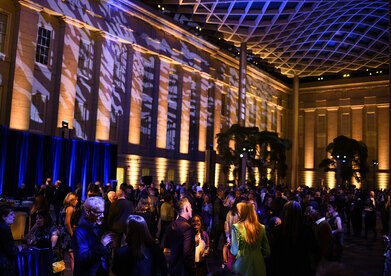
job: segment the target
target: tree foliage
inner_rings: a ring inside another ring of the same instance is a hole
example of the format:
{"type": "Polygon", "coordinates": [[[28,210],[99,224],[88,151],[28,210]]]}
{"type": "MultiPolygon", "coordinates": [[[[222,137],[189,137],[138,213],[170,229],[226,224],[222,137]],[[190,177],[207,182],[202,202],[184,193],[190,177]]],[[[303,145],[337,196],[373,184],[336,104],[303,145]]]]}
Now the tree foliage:
{"type": "Polygon", "coordinates": [[[258,168],[260,173],[260,178],[265,180],[268,167],[281,178],[285,178],[287,169],[286,160],[286,150],[290,148],[290,143],[288,140],[279,138],[276,132],[262,131],[260,133],[257,127],[243,127],[237,124],[233,124],[227,131],[217,134],[217,146],[220,162],[224,175],[227,176],[231,165],[234,165],[237,169],[241,161],[241,154],[247,153],[247,161],[246,165],[248,170],[248,176],[250,181],[254,182],[255,178],[254,173],[254,168],[258,168]],[[231,142],[235,145],[231,148],[231,142]]]}
{"type": "Polygon", "coordinates": [[[319,165],[319,167],[324,169],[324,171],[337,171],[337,166],[339,165],[340,176],[343,182],[343,183],[347,182],[350,183],[353,176],[357,180],[355,181],[360,182],[364,178],[368,172],[368,162],[367,164],[368,153],[367,146],[362,142],[342,135],[337,137],[326,147],[326,151],[330,154],[330,158],[323,159],[319,165]]]}

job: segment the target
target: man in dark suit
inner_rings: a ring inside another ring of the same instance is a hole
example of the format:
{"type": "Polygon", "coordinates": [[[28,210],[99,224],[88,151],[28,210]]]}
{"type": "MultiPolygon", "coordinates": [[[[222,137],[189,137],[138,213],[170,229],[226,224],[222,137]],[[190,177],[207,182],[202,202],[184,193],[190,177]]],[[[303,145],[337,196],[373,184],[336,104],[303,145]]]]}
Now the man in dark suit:
{"type": "Polygon", "coordinates": [[[179,201],[178,217],[168,228],[165,242],[165,248],[169,248],[171,253],[169,263],[169,274],[174,276],[177,275],[195,275],[195,235],[194,230],[189,221],[192,216],[192,208],[188,198],[184,198],[179,201]]]}
{"type": "Polygon", "coordinates": [[[126,194],[126,188],[127,190],[126,184],[121,184],[120,189],[118,189],[116,194],[118,199],[112,203],[109,210],[107,224],[108,222],[108,228],[113,234],[113,248],[117,248],[121,247],[121,242],[124,234],[126,234],[126,222],[130,214],[132,214],[134,210],[134,206],[130,201],[125,198],[126,194]]]}
{"type": "Polygon", "coordinates": [[[74,273],[75,276],[81,275],[85,276],[94,275],[109,275],[109,265],[108,260],[111,253],[111,249],[110,244],[112,243],[112,239],[110,235],[106,235],[102,236],[102,232],[100,227],[103,221],[104,213],[104,200],[100,197],[90,197],[85,202],[83,207],[84,211],[82,218],[81,218],[72,238],[72,243],[74,251],[74,260],[75,258],[74,273]]]}

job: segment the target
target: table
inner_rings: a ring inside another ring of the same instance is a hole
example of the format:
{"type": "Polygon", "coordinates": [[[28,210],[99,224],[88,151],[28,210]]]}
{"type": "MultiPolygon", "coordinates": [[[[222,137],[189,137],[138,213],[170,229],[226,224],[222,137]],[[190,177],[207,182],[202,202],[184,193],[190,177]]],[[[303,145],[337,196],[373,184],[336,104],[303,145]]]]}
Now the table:
{"type": "Polygon", "coordinates": [[[25,247],[18,255],[17,261],[19,276],[47,276],[52,275],[51,270],[52,272],[52,252],[49,248],[42,249],[34,247],[25,247]]]}

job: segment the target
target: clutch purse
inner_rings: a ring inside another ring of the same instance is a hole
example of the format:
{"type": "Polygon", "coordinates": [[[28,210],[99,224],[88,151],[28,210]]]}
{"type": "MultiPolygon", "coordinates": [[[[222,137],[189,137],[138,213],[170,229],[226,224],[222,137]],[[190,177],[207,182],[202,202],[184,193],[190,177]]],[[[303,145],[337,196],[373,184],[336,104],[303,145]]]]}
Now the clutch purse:
{"type": "Polygon", "coordinates": [[[52,267],[53,273],[57,273],[61,272],[65,270],[65,264],[64,260],[59,260],[61,261],[54,262],[52,265],[52,267]]]}

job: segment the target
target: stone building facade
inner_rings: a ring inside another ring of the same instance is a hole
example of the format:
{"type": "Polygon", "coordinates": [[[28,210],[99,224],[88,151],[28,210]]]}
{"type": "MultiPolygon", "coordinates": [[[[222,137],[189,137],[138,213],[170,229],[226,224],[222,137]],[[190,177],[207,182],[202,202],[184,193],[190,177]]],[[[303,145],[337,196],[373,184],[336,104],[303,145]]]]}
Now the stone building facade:
{"type": "MultiPolygon", "coordinates": [[[[43,0],[2,0],[0,4],[0,123],[14,129],[70,138],[117,143],[119,149],[117,179],[137,186],[140,176],[151,175],[156,183],[163,179],[179,182],[205,182],[205,151],[212,147],[216,150],[216,134],[238,122],[239,78],[239,59],[178,26],[172,21],[146,6],[133,1],[43,0]],[[68,128],[62,128],[63,122],[68,123],[68,128]]],[[[299,128],[299,168],[299,182],[294,184],[318,185],[323,175],[316,166],[325,147],[336,135],[343,134],[362,140],[369,144],[372,158],[379,160],[379,176],[388,180],[388,174],[380,175],[380,171],[388,170],[388,143],[388,103],[387,98],[388,80],[368,77],[363,80],[346,80],[341,83],[314,83],[300,87],[299,128]]],[[[276,131],[281,137],[290,139],[292,131],[291,124],[292,117],[291,86],[248,64],[246,70],[246,126],[257,126],[261,130],[276,131]]],[[[215,185],[221,180],[219,168],[217,164],[215,185]]]]}

